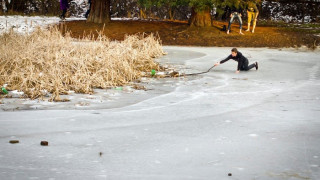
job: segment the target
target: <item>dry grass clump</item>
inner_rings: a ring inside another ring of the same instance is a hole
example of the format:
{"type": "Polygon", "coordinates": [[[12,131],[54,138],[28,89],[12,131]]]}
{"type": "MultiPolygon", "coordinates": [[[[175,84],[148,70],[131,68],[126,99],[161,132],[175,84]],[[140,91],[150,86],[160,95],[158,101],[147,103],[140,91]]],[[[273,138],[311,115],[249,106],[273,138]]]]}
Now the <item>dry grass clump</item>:
{"type": "Polygon", "coordinates": [[[123,42],[117,42],[111,41],[103,36],[99,36],[98,40],[92,41],[93,37],[87,37],[77,42],[73,41],[69,34],[62,35],[55,27],[49,30],[38,30],[30,35],[23,35],[12,32],[0,35],[0,86],[6,83],[8,90],[14,90],[23,91],[27,97],[34,99],[41,97],[51,92],[51,100],[59,101],[59,95],[68,93],[68,91],[74,91],[77,93],[92,93],[94,88],[108,88],[116,86],[122,86],[132,81],[140,78],[144,72],[150,72],[151,69],[159,70],[159,65],[155,62],[153,58],[158,57],[164,54],[159,39],[153,35],[146,36],[142,35],[127,36],[123,42]]]}

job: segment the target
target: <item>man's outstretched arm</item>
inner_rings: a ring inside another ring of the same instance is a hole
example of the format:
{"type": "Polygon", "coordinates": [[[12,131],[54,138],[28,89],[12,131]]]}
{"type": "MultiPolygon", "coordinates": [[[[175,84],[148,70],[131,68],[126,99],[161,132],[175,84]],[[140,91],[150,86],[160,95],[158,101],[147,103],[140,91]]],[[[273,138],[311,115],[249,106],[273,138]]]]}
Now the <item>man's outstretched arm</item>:
{"type": "Polygon", "coordinates": [[[221,60],[221,61],[214,64],[214,66],[218,66],[219,64],[223,64],[224,63],[233,57],[231,56],[233,55],[229,55],[228,57],[223,60],[221,60]]]}

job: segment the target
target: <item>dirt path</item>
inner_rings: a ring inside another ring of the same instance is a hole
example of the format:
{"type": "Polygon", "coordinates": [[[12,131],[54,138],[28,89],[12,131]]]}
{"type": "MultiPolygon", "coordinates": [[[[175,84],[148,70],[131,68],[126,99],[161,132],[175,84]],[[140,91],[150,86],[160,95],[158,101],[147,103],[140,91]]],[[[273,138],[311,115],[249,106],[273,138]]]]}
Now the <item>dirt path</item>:
{"type": "MultiPolygon", "coordinates": [[[[125,35],[130,35],[140,33],[144,33],[148,34],[153,33],[157,33],[161,39],[164,45],[174,45],[197,46],[240,47],[298,47],[304,45],[309,47],[320,46],[320,37],[306,31],[299,31],[293,28],[262,27],[257,26],[255,33],[245,32],[245,35],[239,35],[239,26],[236,22],[232,27],[231,32],[228,36],[224,31],[221,30],[223,25],[227,25],[227,22],[214,22],[214,27],[201,28],[193,27],[189,27],[186,22],[148,21],[113,21],[109,24],[105,25],[101,24],[88,23],[85,21],[74,21],[70,22],[66,22],[65,25],[68,30],[72,32],[72,36],[77,38],[90,33],[97,34],[97,31],[103,30],[103,33],[112,40],[122,40],[125,35]]],[[[243,26],[243,30],[247,30],[247,26],[243,26]]]]}

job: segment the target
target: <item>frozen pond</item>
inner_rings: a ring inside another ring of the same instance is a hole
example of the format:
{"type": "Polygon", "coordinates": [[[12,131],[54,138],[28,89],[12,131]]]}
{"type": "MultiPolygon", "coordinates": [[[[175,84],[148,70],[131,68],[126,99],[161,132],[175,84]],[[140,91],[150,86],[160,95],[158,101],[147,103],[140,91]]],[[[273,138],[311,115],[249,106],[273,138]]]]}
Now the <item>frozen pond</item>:
{"type": "MultiPolygon", "coordinates": [[[[251,62],[259,61],[259,69],[235,74],[237,64],[231,60],[213,69],[207,74],[191,77],[156,79],[148,79],[142,80],[148,91],[139,91],[126,88],[122,91],[114,90],[101,90],[92,95],[70,95],[71,101],[67,103],[54,103],[19,100],[2,100],[6,103],[0,106],[0,179],[73,179],[148,180],[153,179],[160,180],[215,179],[219,180],[232,179],[320,179],[320,66],[319,51],[313,51],[290,49],[238,48],[251,62]],[[49,146],[39,146],[42,140],[49,141],[49,146]],[[9,140],[19,140],[20,144],[10,144],[9,140]]],[[[206,71],[216,62],[229,54],[231,48],[177,47],[164,47],[168,55],[158,60],[164,64],[172,64],[181,71],[189,73],[206,71]]]]}

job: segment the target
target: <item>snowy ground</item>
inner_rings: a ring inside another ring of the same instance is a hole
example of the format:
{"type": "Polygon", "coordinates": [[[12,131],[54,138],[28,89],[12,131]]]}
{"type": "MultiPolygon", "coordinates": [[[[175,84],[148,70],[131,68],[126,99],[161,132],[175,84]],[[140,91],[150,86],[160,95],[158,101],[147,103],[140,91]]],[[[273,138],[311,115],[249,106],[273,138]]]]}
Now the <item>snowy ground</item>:
{"type": "MultiPolygon", "coordinates": [[[[258,61],[261,69],[235,74],[236,63],[231,61],[216,67],[209,73],[193,77],[170,79],[143,79],[148,91],[137,91],[126,87],[123,91],[115,90],[101,90],[93,95],[73,95],[70,103],[40,103],[21,100],[20,104],[6,100],[0,111],[0,179],[69,179],[148,180],[153,179],[160,180],[213,179],[221,180],[228,179],[320,179],[320,68],[319,51],[289,49],[241,48],[239,49],[251,62],[258,61]],[[50,142],[48,147],[40,146],[42,139],[50,142]],[[10,144],[9,140],[19,140],[20,144],[10,144]]],[[[159,60],[163,64],[171,63],[189,72],[198,72],[205,71],[217,61],[230,53],[230,48],[172,47],[164,47],[168,54],[159,60]]]]}
{"type": "MultiPolygon", "coordinates": [[[[61,21],[59,17],[55,17],[37,16],[0,16],[0,35],[11,30],[24,34],[32,33],[35,29],[39,27],[44,28],[48,27],[50,25],[57,24],[61,21]]],[[[86,20],[86,18],[70,17],[65,20],[66,21],[71,21],[86,20]]],[[[139,20],[136,18],[112,18],[112,20],[139,20]]]]}
{"type": "MultiPolygon", "coordinates": [[[[11,29],[16,32],[23,33],[27,33],[27,34],[32,32],[38,27],[44,28],[50,25],[54,24],[58,24],[60,20],[61,19],[57,17],[33,16],[32,17],[26,16],[0,16],[0,34],[10,31],[11,29]]],[[[70,18],[66,18],[66,21],[85,20],[85,18],[77,18],[74,17],[70,18]]]]}

